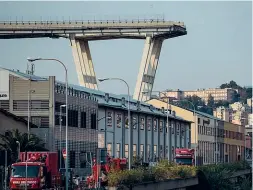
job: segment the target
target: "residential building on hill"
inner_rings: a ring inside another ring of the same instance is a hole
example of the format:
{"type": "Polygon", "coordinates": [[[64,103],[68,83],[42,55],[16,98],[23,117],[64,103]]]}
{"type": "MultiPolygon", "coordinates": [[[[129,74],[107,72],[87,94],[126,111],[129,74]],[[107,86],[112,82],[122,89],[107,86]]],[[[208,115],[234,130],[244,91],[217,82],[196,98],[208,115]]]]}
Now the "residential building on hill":
{"type": "Polygon", "coordinates": [[[213,111],[213,115],[216,117],[220,119],[228,122],[232,122],[233,118],[233,112],[232,108],[226,108],[222,106],[222,107],[215,108],[217,109],[213,111]]]}
{"type": "Polygon", "coordinates": [[[212,88],[208,89],[199,89],[190,91],[174,90],[170,90],[160,93],[160,97],[163,97],[164,99],[164,92],[166,95],[166,97],[173,97],[179,100],[180,100],[188,96],[192,96],[195,95],[201,98],[206,103],[207,103],[209,95],[213,96],[215,101],[219,101],[219,100],[231,102],[233,101],[233,98],[236,91],[234,89],[230,88],[221,89],[219,88],[212,88]]]}

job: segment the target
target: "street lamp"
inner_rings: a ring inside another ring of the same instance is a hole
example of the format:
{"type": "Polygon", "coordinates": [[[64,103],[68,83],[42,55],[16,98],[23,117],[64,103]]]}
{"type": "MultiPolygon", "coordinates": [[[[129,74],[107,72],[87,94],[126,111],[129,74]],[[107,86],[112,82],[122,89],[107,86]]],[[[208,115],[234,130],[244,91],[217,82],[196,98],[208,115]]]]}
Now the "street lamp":
{"type": "Polygon", "coordinates": [[[45,60],[43,61],[55,61],[59,63],[64,67],[65,71],[65,97],[66,101],[65,99],[66,111],[66,162],[65,166],[66,174],[65,172],[66,178],[66,189],[68,190],[68,180],[69,182],[68,177],[68,72],[67,68],[64,63],[57,59],[51,58],[28,58],[26,59],[30,62],[41,61],[45,60]]]}
{"type": "MultiPolygon", "coordinates": [[[[62,147],[62,108],[67,106],[65,105],[60,105],[60,153],[61,155],[62,147]]],[[[60,156],[60,168],[62,168],[62,156],[60,156]]]]}
{"type": "Polygon", "coordinates": [[[18,141],[15,142],[18,144],[18,158],[19,160],[20,150],[20,142],[18,141]]]}
{"type": "MultiPolygon", "coordinates": [[[[158,92],[160,94],[161,92],[164,96],[165,97],[167,98],[167,122],[166,120],[167,124],[167,134],[168,146],[168,150],[167,154],[168,158],[168,161],[171,161],[171,155],[170,157],[171,153],[171,145],[170,141],[171,139],[169,138],[171,131],[169,129],[172,127],[170,126],[169,125],[169,111],[168,113],[170,99],[168,98],[171,98],[164,93],[166,92],[156,91],[151,91],[154,92],[158,92]]],[[[144,94],[150,93],[148,92],[141,92],[144,94]]]]}
{"type": "Polygon", "coordinates": [[[35,93],[35,90],[28,90],[28,141],[30,137],[30,102],[31,96],[30,98],[31,94],[31,93],[35,93]]]}
{"type": "Polygon", "coordinates": [[[173,102],[187,102],[191,104],[194,110],[194,114],[193,112],[194,117],[195,129],[195,145],[196,143],[195,148],[194,158],[195,160],[195,166],[197,166],[197,149],[198,145],[197,138],[197,126],[196,117],[197,119],[196,114],[196,110],[194,105],[191,101],[185,100],[173,100],[173,102]]]}
{"type": "Polygon", "coordinates": [[[131,141],[131,125],[130,110],[130,94],[129,87],[128,83],[124,80],[120,78],[105,78],[103,79],[99,79],[98,78],[99,82],[103,82],[109,80],[118,80],[124,82],[126,84],[128,92],[128,117],[129,133],[129,157],[128,155],[129,159],[128,157],[129,166],[129,170],[131,170],[131,163],[132,159],[131,155],[132,157],[131,148],[132,148],[131,141]]]}

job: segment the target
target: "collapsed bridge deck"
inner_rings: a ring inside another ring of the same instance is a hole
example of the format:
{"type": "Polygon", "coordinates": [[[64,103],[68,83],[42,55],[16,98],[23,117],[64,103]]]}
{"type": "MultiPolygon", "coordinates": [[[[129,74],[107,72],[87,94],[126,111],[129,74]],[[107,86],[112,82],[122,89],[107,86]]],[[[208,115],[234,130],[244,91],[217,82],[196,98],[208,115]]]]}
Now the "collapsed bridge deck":
{"type": "Polygon", "coordinates": [[[138,20],[122,21],[118,20],[96,21],[59,21],[61,22],[55,21],[0,21],[0,39],[34,38],[41,38],[46,37],[53,38],[57,38],[61,37],[70,39],[74,61],[76,68],[79,84],[88,88],[94,89],[98,89],[97,79],[95,73],[91,55],[88,41],[95,40],[109,40],[122,38],[129,39],[145,39],[145,44],[142,57],[133,98],[142,101],[146,101],[150,99],[151,93],[152,91],[163,41],[167,39],[185,35],[187,34],[186,28],[183,22],[177,22],[154,19],[148,20],[138,20]],[[144,94],[143,92],[150,92],[144,94]]]}

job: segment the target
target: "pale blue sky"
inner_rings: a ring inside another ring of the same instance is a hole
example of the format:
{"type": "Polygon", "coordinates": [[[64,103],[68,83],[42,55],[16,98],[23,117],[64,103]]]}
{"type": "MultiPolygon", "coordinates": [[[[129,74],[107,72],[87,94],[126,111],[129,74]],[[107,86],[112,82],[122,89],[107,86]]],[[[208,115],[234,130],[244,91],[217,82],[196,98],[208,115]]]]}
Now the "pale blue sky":
{"type": "MultiPolygon", "coordinates": [[[[252,40],[252,9],[251,2],[132,2],[127,2],[0,2],[0,20],[22,20],[43,20],[78,19],[116,19],[120,16],[126,18],[148,17],[158,15],[164,15],[166,20],[181,21],[185,22],[188,32],[187,36],[166,40],[163,45],[155,81],[154,90],[175,89],[191,89],[215,87],[232,79],[242,85],[251,85],[252,73],[252,48],[251,44],[252,40]]],[[[131,94],[133,93],[136,81],[144,45],[144,40],[115,40],[113,41],[101,41],[91,42],[90,46],[95,68],[95,71],[98,78],[109,77],[120,77],[129,82],[131,94]]],[[[23,71],[26,69],[27,57],[57,58],[63,61],[67,66],[69,70],[69,79],[70,83],[78,84],[78,82],[69,41],[65,39],[19,39],[17,40],[0,40],[1,57],[0,66],[23,71]]],[[[58,80],[64,80],[64,75],[62,67],[54,63],[44,62],[36,66],[36,74],[44,76],[52,75],[56,75],[58,80]]],[[[99,85],[101,90],[118,94],[126,93],[126,88],[116,80],[99,85]]]]}

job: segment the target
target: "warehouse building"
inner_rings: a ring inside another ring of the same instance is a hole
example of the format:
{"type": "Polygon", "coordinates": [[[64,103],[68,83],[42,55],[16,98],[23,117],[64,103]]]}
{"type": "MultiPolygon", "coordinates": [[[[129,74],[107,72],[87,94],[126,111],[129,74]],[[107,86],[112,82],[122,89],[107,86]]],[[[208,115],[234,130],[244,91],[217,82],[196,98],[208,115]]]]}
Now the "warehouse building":
{"type": "MultiPolygon", "coordinates": [[[[141,102],[131,99],[130,104],[132,127],[129,129],[127,115],[127,103],[126,98],[96,90],[89,89],[75,85],[69,85],[68,94],[68,122],[69,128],[68,132],[70,151],[70,167],[75,169],[77,173],[84,172],[89,166],[82,155],[88,152],[95,153],[96,148],[101,147],[106,147],[109,154],[115,157],[128,157],[130,150],[133,156],[141,156],[146,161],[154,161],[160,158],[166,158],[169,150],[169,155],[172,160],[175,148],[180,147],[190,148],[191,136],[190,122],[177,116],[175,112],[168,111],[169,124],[171,131],[166,126],[167,114],[164,108],[156,108],[149,104],[141,102]],[[128,140],[129,130],[132,134],[131,145],[128,140]]],[[[0,68],[0,108],[7,110],[11,113],[27,120],[29,112],[31,122],[40,127],[32,130],[38,135],[44,138],[51,150],[59,150],[65,146],[65,126],[66,122],[65,113],[65,84],[55,80],[55,77],[51,77],[45,78],[27,74],[17,71],[0,68]],[[28,113],[28,105],[31,106],[28,113]]]]}

